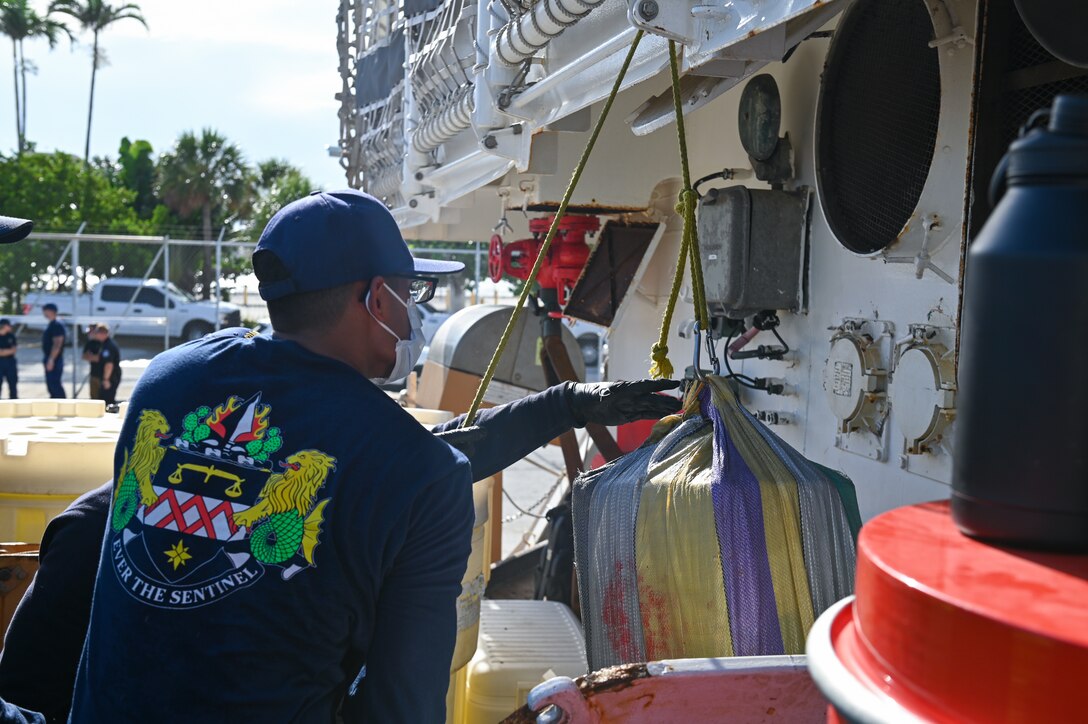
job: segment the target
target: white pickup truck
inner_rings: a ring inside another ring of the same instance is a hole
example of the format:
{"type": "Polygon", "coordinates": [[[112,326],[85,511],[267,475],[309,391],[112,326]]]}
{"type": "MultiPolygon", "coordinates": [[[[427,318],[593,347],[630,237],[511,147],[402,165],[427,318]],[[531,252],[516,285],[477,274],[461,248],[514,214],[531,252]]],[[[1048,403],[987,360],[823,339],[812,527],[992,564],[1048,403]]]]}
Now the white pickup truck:
{"type": "MultiPolygon", "coordinates": [[[[163,336],[168,327],[170,337],[186,340],[196,339],[216,329],[217,306],[215,301],[201,301],[164,280],[114,277],[100,281],[89,293],[77,295],[76,302],[81,324],[97,321],[109,322],[114,334],[138,336],[163,336]]],[[[43,329],[45,324],[41,306],[51,302],[57,306],[59,317],[64,321],[73,316],[73,297],[71,293],[56,293],[34,292],[25,296],[22,321],[28,329],[43,329]]],[[[236,305],[220,301],[218,305],[219,327],[240,326],[242,310],[236,305]]]]}

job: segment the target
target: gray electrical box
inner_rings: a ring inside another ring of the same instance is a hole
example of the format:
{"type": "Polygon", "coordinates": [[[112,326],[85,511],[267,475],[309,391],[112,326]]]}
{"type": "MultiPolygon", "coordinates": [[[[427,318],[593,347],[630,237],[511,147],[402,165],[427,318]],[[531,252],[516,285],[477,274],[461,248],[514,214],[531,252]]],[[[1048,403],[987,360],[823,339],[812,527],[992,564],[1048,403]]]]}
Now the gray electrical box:
{"type": "Polygon", "coordinates": [[[712,189],[700,200],[698,218],[699,240],[707,304],[712,315],[739,319],[763,310],[799,311],[802,306],[803,272],[811,192],[807,188],[794,191],[753,189],[741,185],[720,189],[712,189]]]}

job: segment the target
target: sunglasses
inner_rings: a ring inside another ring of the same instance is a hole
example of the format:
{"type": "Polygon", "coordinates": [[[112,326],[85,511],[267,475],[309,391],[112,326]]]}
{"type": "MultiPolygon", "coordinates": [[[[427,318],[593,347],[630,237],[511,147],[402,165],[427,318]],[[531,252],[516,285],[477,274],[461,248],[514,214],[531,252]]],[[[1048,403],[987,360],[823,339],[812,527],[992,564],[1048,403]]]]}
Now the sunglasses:
{"type": "Polygon", "coordinates": [[[438,282],[438,278],[432,277],[409,277],[410,282],[409,293],[411,299],[418,304],[430,301],[434,297],[438,282]]]}

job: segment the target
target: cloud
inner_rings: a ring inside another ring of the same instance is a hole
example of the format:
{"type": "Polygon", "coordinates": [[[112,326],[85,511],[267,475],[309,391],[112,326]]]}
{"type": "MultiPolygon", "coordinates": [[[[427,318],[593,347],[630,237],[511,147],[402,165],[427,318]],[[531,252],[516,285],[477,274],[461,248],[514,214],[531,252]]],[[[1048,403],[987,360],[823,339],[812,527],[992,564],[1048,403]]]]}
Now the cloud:
{"type": "Polygon", "coordinates": [[[276,73],[274,77],[262,77],[257,83],[252,83],[243,96],[245,103],[261,111],[281,116],[303,116],[312,114],[316,111],[327,114],[327,118],[334,119],[340,104],[333,95],[341,90],[340,79],[334,69],[326,71],[276,73]]]}
{"type": "Polygon", "coordinates": [[[233,0],[229,3],[218,0],[143,0],[139,3],[150,30],[133,21],[119,22],[108,31],[111,37],[144,38],[159,42],[177,42],[201,45],[255,46],[294,54],[303,53],[335,54],[337,28],[335,20],[337,4],[326,2],[296,2],[292,0],[233,0]]]}

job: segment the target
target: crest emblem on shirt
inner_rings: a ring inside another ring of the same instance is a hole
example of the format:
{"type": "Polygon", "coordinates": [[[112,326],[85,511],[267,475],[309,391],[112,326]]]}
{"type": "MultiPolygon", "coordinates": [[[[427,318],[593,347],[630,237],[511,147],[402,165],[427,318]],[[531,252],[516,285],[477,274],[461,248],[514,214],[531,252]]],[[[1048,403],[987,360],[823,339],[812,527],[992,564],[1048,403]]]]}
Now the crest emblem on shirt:
{"type": "Polygon", "coordinates": [[[142,410],[131,447],[126,447],[118,475],[110,521],[110,548],[114,568],[123,587],[136,598],[151,605],[169,608],[190,608],[208,604],[255,583],[271,566],[280,568],[285,580],[313,565],[329,498],[318,499],[337,461],[322,451],[310,449],[275,458],[284,445],[281,430],[270,425],[271,407],[258,394],[247,400],[233,396],[217,406],[200,406],[185,416],[178,432],[158,410],[142,410]]]}

